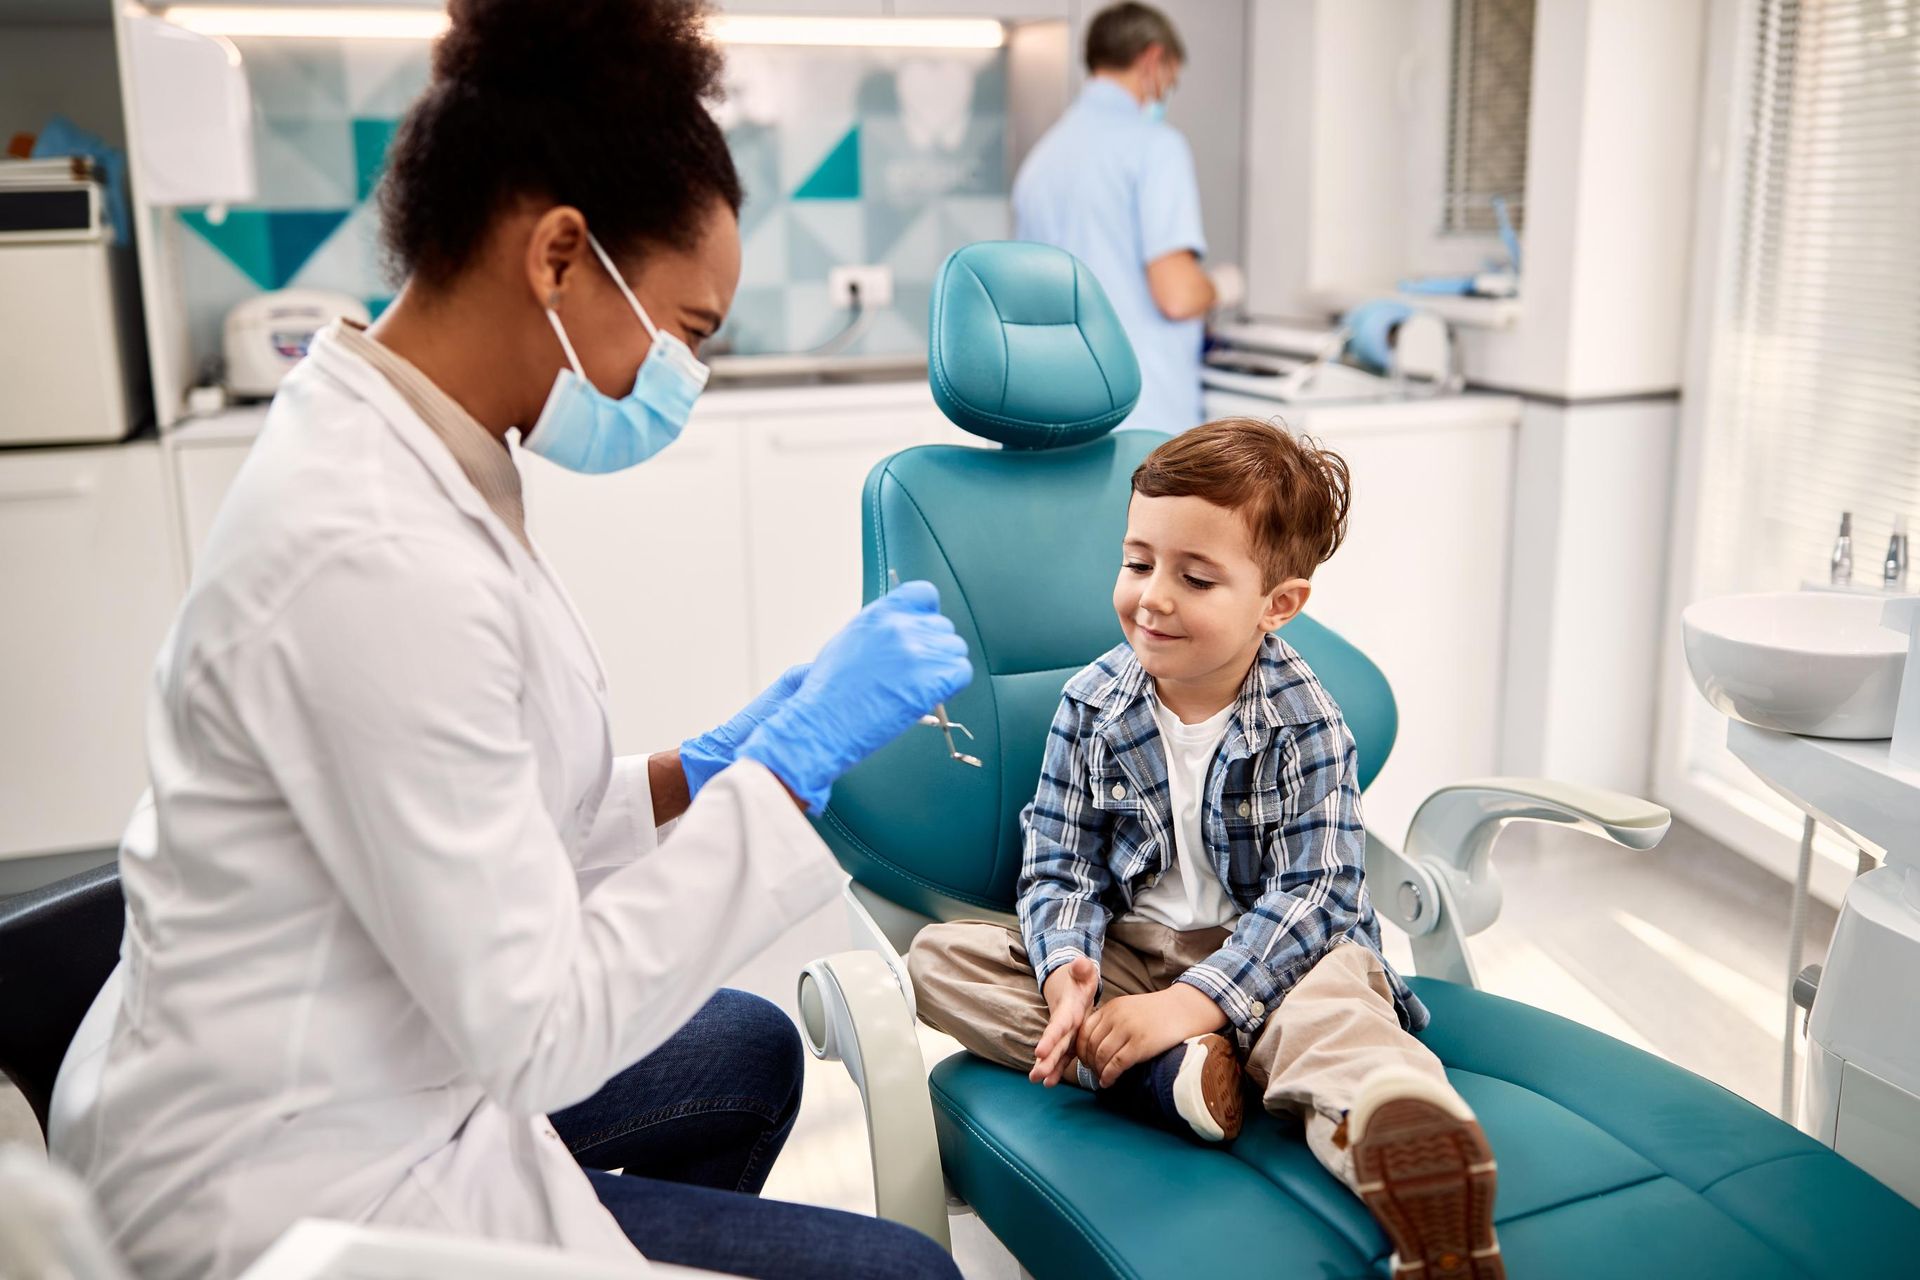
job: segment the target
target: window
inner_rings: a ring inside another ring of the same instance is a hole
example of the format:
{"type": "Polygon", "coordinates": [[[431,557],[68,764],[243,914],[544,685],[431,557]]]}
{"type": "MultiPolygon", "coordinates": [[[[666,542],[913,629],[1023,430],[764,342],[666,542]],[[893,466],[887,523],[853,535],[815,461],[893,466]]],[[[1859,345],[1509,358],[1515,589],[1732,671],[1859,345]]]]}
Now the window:
{"type": "MultiPolygon", "coordinates": [[[[1894,516],[1907,513],[1920,533],[1920,172],[1920,0],[1753,0],[1751,37],[1740,52],[1745,81],[1728,147],[1732,208],[1714,310],[1703,406],[1697,534],[1687,598],[1795,587],[1827,577],[1827,559],[1843,511],[1853,512],[1855,582],[1876,583],[1894,516]]],[[[1684,785],[1707,790],[1776,827],[1796,821],[1724,748],[1725,721],[1690,689],[1678,712],[1684,785]]]]}
{"type": "Polygon", "coordinates": [[[1452,234],[1484,234],[1497,229],[1492,199],[1504,196],[1515,229],[1523,227],[1535,4],[1533,0],[1454,0],[1452,71],[1443,231],[1452,234]]]}

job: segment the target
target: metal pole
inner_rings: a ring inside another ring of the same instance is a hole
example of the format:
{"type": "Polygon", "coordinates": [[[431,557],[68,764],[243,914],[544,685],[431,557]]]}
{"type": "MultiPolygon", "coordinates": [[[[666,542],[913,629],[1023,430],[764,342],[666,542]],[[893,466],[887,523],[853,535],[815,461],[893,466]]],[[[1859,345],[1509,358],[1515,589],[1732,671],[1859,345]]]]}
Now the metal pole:
{"type": "Polygon", "coordinates": [[[1795,1122],[1796,1028],[1798,1008],[1793,998],[1793,987],[1802,966],[1804,934],[1809,900],[1811,864],[1816,823],[1811,815],[1804,820],[1790,911],[1786,998],[1783,1033],[1780,1117],[1791,1123],[1795,1122]]]}

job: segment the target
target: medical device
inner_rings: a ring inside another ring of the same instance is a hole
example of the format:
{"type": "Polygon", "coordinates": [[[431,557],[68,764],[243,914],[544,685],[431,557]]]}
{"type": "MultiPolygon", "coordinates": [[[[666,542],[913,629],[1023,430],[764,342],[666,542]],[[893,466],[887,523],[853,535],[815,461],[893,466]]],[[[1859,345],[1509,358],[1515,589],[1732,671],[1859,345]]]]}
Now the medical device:
{"type": "MultiPolygon", "coordinates": [[[[981,758],[959,751],[952,736],[952,731],[956,729],[965,734],[970,741],[974,739],[972,732],[963,724],[949,719],[944,703],[937,703],[932,714],[921,716],[919,724],[937,727],[942,730],[951,759],[976,768],[984,768],[981,758]]],[[[898,573],[890,569],[889,574],[890,585],[896,589],[900,584],[898,573]]]]}
{"type": "Polygon", "coordinates": [[[371,315],[365,305],[350,296],[329,291],[296,289],[265,292],[238,304],[226,316],[223,333],[228,391],[237,398],[272,398],[286,374],[305,357],[314,335],[337,318],[348,318],[365,325],[371,315]]]}
{"type": "Polygon", "coordinates": [[[1302,321],[1258,320],[1213,325],[1201,377],[1204,387],[1288,403],[1396,401],[1412,395],[1447,394],[1461,386],[1451,328],[1441,316],[1420,307],[1388,300],[1358,308],[1336,327],[1302,321]],[[1391,315],[1377,309],[1394,308],[1391,315]]]}
{"type": "Polygon", "coordinates": [[[123,439],[149,415],[143,331],[139,323],[138,292],[130,246],[115,239],[108,196],[99,168],[85,157],[0,162],[0,296],[9,302],[0,313],[0,445],[96,442],[123,439]]]}
{"type": "Polygon", "coordinates": [[[1896,516],[1883,566],[1883,585],[1889,589],[1904,591],[1909,568],[1907,522],[1904,515],[1896,516]]]}
{"type": "Polygon", "coordinates": [[[1843,585],[1851,582],[1852,566],[1851,512],[1843,512],[1839,532],[1830,554],[1830,584],[1843,585]]]}

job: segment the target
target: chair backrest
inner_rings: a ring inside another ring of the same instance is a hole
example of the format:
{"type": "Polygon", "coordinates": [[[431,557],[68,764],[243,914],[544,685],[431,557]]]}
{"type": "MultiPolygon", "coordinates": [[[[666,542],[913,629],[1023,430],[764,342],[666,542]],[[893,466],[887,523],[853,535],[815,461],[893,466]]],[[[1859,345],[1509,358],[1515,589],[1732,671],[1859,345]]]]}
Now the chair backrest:
{"type": "Polygon", "coordinates": [[[65,1053],[92,1002],[118,962],[124,922],[124,907],[117,864],[112,862],[44,887],[0,900],[0,1071],[25,1095],[44,1131],[54,1082],[65,1053]]]}
{"type": "MultiPolygon", "coordinates": [[[[869,601],[888,589],[889,574],[932,581],[974,660],[976,681],[947,705],[950,716],[968,727],[982,770],[951,761],[936,730],[915,729],[842,778],[818,826],[855,881],[898,905],[934,919],[1012,908],[1021,858],[1020,811],[1035,793],[1047,731],[1067,679],[1123,638],[1111,602],[1134,469],[1165,436],[1143,432],[1110,433],[1139,396],[1138,365],[1107,300],[1087,269],[1062,250],[1034,244],[989,242],[952,254],[936,279],[931,308],[929,378],[940,406],[962,428],[1005,445],[1001,450],[929,445],[894,454],[871,472],[864,493],[864,592],[869,601]]],[[[1377,667],[1340,637],[1302,616],[1284,631],[1341,704],[1359,744],[1363,786],[1385,762],[1397,725],[1391,691],[1377,667]]]]}

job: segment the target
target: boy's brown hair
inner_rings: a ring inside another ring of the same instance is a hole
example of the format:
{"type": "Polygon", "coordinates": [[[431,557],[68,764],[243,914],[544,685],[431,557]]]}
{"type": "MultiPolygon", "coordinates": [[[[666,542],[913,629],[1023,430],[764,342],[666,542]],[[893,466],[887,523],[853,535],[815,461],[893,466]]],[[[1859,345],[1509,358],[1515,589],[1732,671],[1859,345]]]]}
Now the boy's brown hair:
{"type": "Polygon", "coordinates": [[[1133,493],[1149,497],[1194,496],[1242,515],[1250,531],[1255,557],[1267,575],[1269,588],[1291,577],[1310,578],[1314,569],[1333,555],[1346,535],[1351,495],[1350,475],[1344,459],[1311,439],[1297,438],[1282,425],[1235,416],[1207,423],[1168,440],[1150,453],[1131,477],[1133,493]]]}

